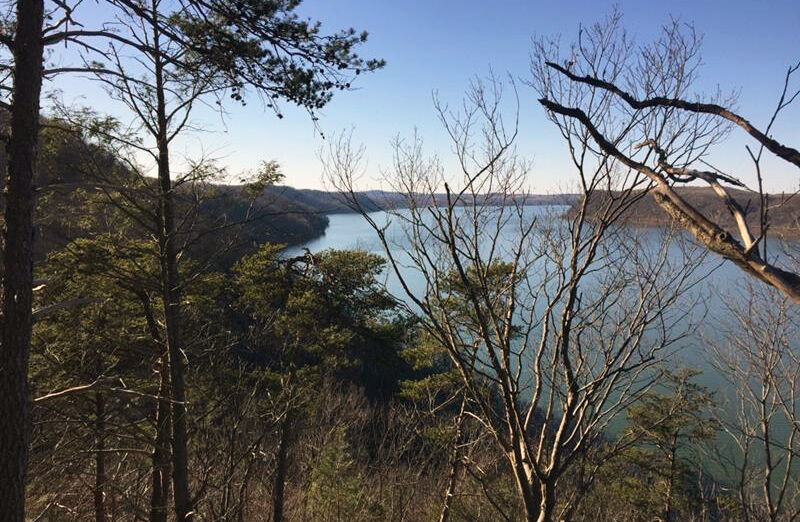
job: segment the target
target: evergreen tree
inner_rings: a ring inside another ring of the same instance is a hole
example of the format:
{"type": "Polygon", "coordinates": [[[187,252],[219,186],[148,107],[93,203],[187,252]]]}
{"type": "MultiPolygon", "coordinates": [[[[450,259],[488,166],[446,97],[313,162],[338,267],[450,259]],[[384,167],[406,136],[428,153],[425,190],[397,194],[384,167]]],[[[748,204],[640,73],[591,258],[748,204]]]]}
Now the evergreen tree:
{"type": "Polygon", "coordinates": [[[685,369],[673,372],[665,372],[661,391],[650,391],[629,409],[628,426],[622,436],[632,441],[631,447],[614,460],[606,473],[610,482],[597,485],[599,489],[608,488],[604,495],[630,510],[627,514],[639,520],[659,519],[666,522],[686,519],[693,513],[699,512],[701,500],[698,484],[711,479],[702,474],[702,444],[713,439],[717,433],[716,423],[709,415],[714,400],[708,389],[691,381],[700,373],[692,370],[685,369]]]}

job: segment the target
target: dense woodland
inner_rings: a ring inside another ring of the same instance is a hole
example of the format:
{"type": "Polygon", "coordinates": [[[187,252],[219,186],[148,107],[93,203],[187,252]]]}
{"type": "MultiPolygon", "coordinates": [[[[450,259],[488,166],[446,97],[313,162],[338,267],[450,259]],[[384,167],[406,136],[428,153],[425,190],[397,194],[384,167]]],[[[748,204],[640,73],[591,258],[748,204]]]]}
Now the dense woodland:
{"type": "Polygon", "coordinates": [[[327,137],[321,174],[329,191],[294,190],[277,163],[267,160],[241,180],[207,157],[176,163],[172,140],[191,130],[195,105],[242,103],[256,95],[278,126],[286,103],[300,106],[315,120],[319,109],[392,64],[366,57],[368,34],[347,28],[336,32],[295,14],[300,0],[105,0],[91,5],[70,1],[20,0],[6,4],[0,29],[4,195],[0,383],[0,521],[498,520],[789,521],[800,517],[800,275],[798,198],[763,191],[762,158],[769,156],[800,168],[800,152],[771,136],[773,123],[794,106],[798,65],[788,68],[772,119],[762,126],[734,112],[735,98],[696,95],[692,85],[700,68],[700,39],[693,26],[672,20],[653,41],[631,43],[619,12],[579,31],[571,48],[547,37],[534,40],[525,86],[491,76],[469,85],[459,111],[436,98],[434,106],[461,172],[448,172],[417,138],[395,141],[393,166],[383,173],[382,190],[363,188],[365,153],[349,133],[327,137]],[[535,168],[517,152],[519,100],[540,104],[562,137],[576,181],[570,194],[546,196],[528,192],[535,168]],[[336,212],[359,212],[371,227],[385,254],[331,250],[291,256],[284,249],[321,235],[336,212]],[[76,74],[103,87],[128,112],[128,121],[72,105],[43,89],[43,81],[76,74]],[[732,132],[746,135],[756,187],[710,167],[704,160],[732,132]],[[718,295],[729,321],[707,314],[698,292],[718,257],[736,266],[746,282],[731,295],[718,295]],[[699,369],[675,365],[674,352],[687,348],[704,352],[728,395],[699,385],[699,369]],[[631,224],[662,227],[658,242],[631,224]],[[404,291],[392,296],[384,284],[389,273],[404,291]],[[116,21],[94,26],[99,5],[116,21]],[[551,213],[529,212],[530,205],[556,205],[551,213]]]}

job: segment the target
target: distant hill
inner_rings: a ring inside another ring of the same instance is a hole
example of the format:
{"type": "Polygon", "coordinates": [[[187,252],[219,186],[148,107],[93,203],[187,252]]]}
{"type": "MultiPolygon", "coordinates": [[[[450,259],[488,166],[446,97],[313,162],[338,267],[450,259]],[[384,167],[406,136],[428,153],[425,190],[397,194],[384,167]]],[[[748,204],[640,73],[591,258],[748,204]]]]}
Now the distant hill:
{"type": "MultiPolygon", "coordinates": [[[[155,178],[137,179],[125,165],[108,150],[88,143],[72,130],[52,124],[42,128],[35,184],[37,191],[35,258],[40,262],[50,252],[61,249],[74,239],[118,230],[119,226],[107,211],[108,196],[118,194],[116,186],[137,186],[145,209],[149,205],[143,201],[155,195],[155,178]]],[[[254,217],[252,222],[236,230],[241,244],[250,246],[270,241],[291,244],[301,243],[323,234],[328,224],[322,208],[296,200],[280,190],[270,189],[252,204],[240,186],[187,183],[175,190],[179,216],[199,204],[199,217],[184,226],[199,229],[240,221],[247,215],[254,217]],[[201,200],[196,199],[202,191],[201,200]]],[[[213,247],[215,242],[230,238],[232,229],[223,229],[216,237],[212,234],[191,246],[190,250],[202,251],[213,247]]],[[[0,147],[0,170],[5,171],[5,151],[0,147]]],[[[0,222],[5,201],[0,197],[0,222]]],[[[0,191],[3,187],[4,176],[0,176],[0,191]]],[[[0,127],[3,116],[0,112],[0,127]]]]}
{"type": "MultiPolygon", "coordinates": [[[[769,194],[769,218],[771,235],[793,239],[800,238],[800,195],[794,196],[783,194],[769,194]]],[[[690,204],[711,220],[718,223],[737,237],[735,223],[723,202],[709,187],[680,187],[675,190],[690,204]]],[[[623,222],[630,225],[649,227],[664,226],[670,224],[671,217],[659,206],[651,195],[646,195],[631,207],[623,217],[623,222]]],[[[747,218],[753,232],[758,231],[759,215],[759,200],[757,194],[741,190],[730,190],[729,192],[747,213],[747,218]]],[[[572,214],[580,200],[576,200],[568,213],[572,214]]],[[[602,202],[603,198],[598,198],[596,204],[602,202]]]]}
{"type": "MultiPolygon", "coordinates": [[[[297,189],[287,186],[274,186],[268,188],[264,194],[270,197],[279,197],[293,202],[298,205],[326,214],[354,212],[345,202],[346,198],[340,193],[309,189],[297,189]]],[[[406,208],[409,202],[406,195],[388,191],[376,190],[355,193],[359,202],[366,210],[371,211],[406,208]]],[[[577,201],[579,196],[575,194],[532,194],[521,196],[516,196],[515,200],[524,205],[570,205],[577,201]]],[[[421,206],[438,205],[445,205],[447,201],[446,193],[439,193],[432,196],[428,194],[415,194],[415,204],[421,206]]],[[[478,196],[477,203],[484,205],[496,205],[501,203],[502,196],[497,194],[486,194],[478,196]]],[[[464,196],[457,202],[457,206],[473,205],[473,201],[470,197],[464,196]]]]}
{"type": "MultiPolygon", "coordinates": [[[[49,120],[41,133],[36,184],[38,190],[35,255],[41,261],[48,253],[63,248],[74,238],[87,237],[118,228],[102,211],[103,192],[113,196],[115,186],[136,186],[149,192],[151,198],[156,193],[153,178],[137,179],[112,152],[82,140],[80,134],[49,120]]],[[[248,216],[252,220],[235,231],[241,246],[227,256],[226,264],[255,245],[267,242],[294,244],[303,243],[323,234],[328,224],[327,214],[353,212],[340,193],[284,186],[269,186],[253,201],[243,185],[212,184],[204,183],[200,186],[189,183],[176,190],[176,202],[186,210],[198,204],[197,193],[202,190],[197,222],[192,226],[212,228],[221,223],[236,223],[248,216]]],[[[357,193],[358,202],[369,211],[403,208],[409,203],[402,194],[378,190],[357,193]]],[[[575,194],[517,196],[517,202],[527,205],[569,205],[578,199],[575,194]]],[[[230,229],[216,234],[210,234],[189,249],[199,253],[215,248],[230,239],[230,229]]],[[[442,205],[446,203],[446,194],[424,195],[415,196],[415,205],[442,205]]],[[[478,196],[478,204],[497,205],[501,198],[497,193],[478,196]]],[[[0,147],[0,170],[5,171],[5,153],[0,147]]],[[[474,204],[470,197],[462,197],[458,205],[474,204]]],[[[0,111],[0,126],[4,125],[5,115],[0,111]]],[[[0,197],[0,214],[5,201],[0,197]]],[[[0,177],[0,190],[4,180],[0,177]]]]}

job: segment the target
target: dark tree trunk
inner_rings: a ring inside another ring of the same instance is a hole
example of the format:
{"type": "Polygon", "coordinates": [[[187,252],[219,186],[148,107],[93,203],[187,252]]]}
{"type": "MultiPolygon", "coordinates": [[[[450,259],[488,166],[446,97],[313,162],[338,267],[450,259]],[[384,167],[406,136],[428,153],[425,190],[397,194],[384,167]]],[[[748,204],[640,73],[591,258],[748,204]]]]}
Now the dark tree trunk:
{"type": "Polygon", "coordinates": [[[42,30],[43,22],[43,0],[18,0],[16,9],[17,19],[14,47],[14,82],[9,141],[7,145],[8,164],[7,168],[2,291],[2,344],[0,348],[0,414],[3,424],[0,434],[0,519],[7,521],[24,521],[25,483],[30,433],[30,407],[27,378],[32,324],[32,278],[34,190],[33,186],[39,130],[39,111],[43,62],[42,30]]]}
{"type": "Polygon", "coordinates": [[[162,194],[162,231],[161,252],[162,288],[165,310],[165,323],[166,327],[172,397],[172,446],[173,484],[176,514],[179,521],[192,519],[192,511],[188,477],[188,443],[184,377],[184,356],[181,345],[180,321],[181,317],[179,283],[175,242],[174,205],[169,174],[168,154],[164,145],[164,150],[159,153],[159,178],[162,194]]]}
{"type": "MultiPolygon", "coordinates": [[[[170,376],[172,396],[172,449],[173,489],[176,517],[179,522],[193,519],[192,501],[189,492],[188,463],[188,443],[184,377],[184,356],[181,344],[181,329],[180,288],[177,261],[176,230],[174,213],[175,209],[170,171],[168,139],[169,124],[166,114],[164,64],[159,45],[160,30],[155,22],[153,28],[154,36],[153,40],[157,122],[158,170],[158,178],[160,193],[160,222],[159,239],[162,292],[165,311],[166,338],[169,356],[170,376]]],[[[157,18],[157,7],[154,3],[153,16],[157,18]]]]}
{"type": "Polygon", "coordinates": [[[273,522],[282,522],[284,518],[284,506],[285,486],[288,469],[289,460],[288,456],[289,446],[291,442],[291,435],[292,425],[291,412],[287,412],[280,426],[279,442],[278,451],[276,457],[276,467],[273,485],[272,499],[273,507],[273,522]]]}
{"type": "Polygon", "coordinates": [[[93,492],[96,522],[105,522],[107,518],[106,516],[105,495],[106,497],[105,487],[107,480],[105,468],[105,398],[101,392],[95,392],[95,464],[96,468],[95,473],[95,484],[93,492]]]}
{"type": "Polygon", "coordinates": [[[167,511],[170,487],[171,468],[170,459],[171,416],[169,399],[170,395],[168,354],[164,352],[161,357],[160,368],[160,375],[159,398],[155,421],[156,427],[156,436],[152,458],[153,463],[152,476],[151,511],[150,518],[151,522],[167,522],[167,511]]]}
{"type": "Polygon", "coordinates": [[[171,395],[169,369],[169,354],[153,312],[150,295],[142,291],[139,295],[148,327],[155,345],[159,348],[159,383],[158,402],[155,421],[156,433],[152,457],[150,522],[166,522],[167,518],[171,476],[171,458],[170,447],[172,423],[170,399],[171,395]]]}

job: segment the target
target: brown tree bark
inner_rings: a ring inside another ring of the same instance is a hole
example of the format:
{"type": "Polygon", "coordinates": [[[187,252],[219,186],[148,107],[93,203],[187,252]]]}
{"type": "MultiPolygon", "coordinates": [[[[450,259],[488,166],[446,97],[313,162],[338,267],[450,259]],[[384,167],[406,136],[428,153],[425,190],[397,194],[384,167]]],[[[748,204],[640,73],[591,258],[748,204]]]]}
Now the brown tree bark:
{"type": "MultiPolygon", "coordinates": [[[[157,24],[153,24],[154,52],[157,105],[158,178],[160,193],[160,222],[159,239],[162,293],[165,311],[166,338],[169,356],[169,363],[172,398],[172,441],[173,491],[176,516],[178,521],[191,520],[193,516],[192,502],[189,491],[188,464],[188,444],[184,376],[184,356],[181,344],[181,315],[179,279],[177,264],[176,229],[174,216],[175,208],[170,173],[168,138],[168,129],[169,123],[166,116],[165,83],[163,75],[164,64],[159,45],[160,30],[157,24]]],[[[157,16],[157,9],[154,4],[153,16],[157,16]]]]}
{"type": "MultiPolygon", "coordinates": [[[[189,490],[188,437],[186,414],[184,374],[184,354],[182,348],[181,327],[180,285],[177,264],[178,257],[176,241],[175,208],[169,161],[169,123],[166,106],[166,81],[164,77],[165,58],[162,47],[158,0],[152,0],[150,26],[152,35],[150,51],[155,79],[156,138],[158,151],[157,172],[159,192],[158,231],[161,296],[163,300],[166,337],[166,350],[169,372],[170,410],[169,414],[164,410],[163,399],[159,402],[159,421],[171,422],[172,487],[176,520],[182,522],[193,518],[192,500],[189,490]]],[[[156,447],[153,458],[154,467],[152,485],[154,489],[151,503],[153,508],[167,500],[163,477],[163,461],[166,455],[156,447]],[[156,492],[157,482],[161,483],[161,493],[156,492]]],[[[151,516],[156,515],[155,520],[162,520],[160,513],[151,511],[151,516]]],[[[159,431],[165,429],[164,425],[159,425],[159,431]]],[[[165,383],[162,374],[162,389],[165,383]]]]}
{"type": "Polygon", "coordinates": [[[96,522],[103,522],[107,521],[105,499],[106,495],[105,488],[107,481],[105,466],[105,398],[102,392],[97,391],[95,395],[95,484],[93,492],[96,522]]]}
{"type": "Polygon", "coordinates": [[[280,437],[276,461],[276,469],[273,484],[272,500],[273,508],[273,522],[282,522],[284,518],[284,501],[285,485],[289,462],[288,455],[292,427],[291,422],[291,412],[287,412],[280,426],[280,437]]]}
{"type": "Polygon", "coordinates": [[[448,475],[448,480],[443,501],[442,509],[440,513],[439,522],[449,522],[452,505],[452,500],[456,491],[461,464],[460,447],[463,437],[463,427],[464,419],[465,397],[462,398],[460,410],[456,422],[456,427],[453,445],[450,456],[450,467],[448,475]]]}
{"type": "Polygon", "coordinates": [[[170,393],[168,355],[163,352],[160,364],[160,374],[159,397],[155,421],[156,427],[156,435],[152,459],[152,476],[151,507],[150,518],[151,522],[166,522],[167,518],[171,471],[170,458],[171,416],[169,399],[170,393]]]}
{"type": "Polygon", "coordinates": [[[0,430],[0,519],[7,521],[23,521],[25,512],[25,488],[30,432],[30,403],[27,378],[32,324],[32,278],[34,191],[33,184],[38,143],[40,98],[42,79],[43,55],[42,33],[43,23],[43,0],[18,0],[16,10],[17,20],[14,44],[14,80],[10,137],[7,147],[8,163],[7,168],[2,291],[2,345],[0,349],[0,416],[3,420],[3,426],[0,430]]]}
{"type": "Polygon", "coordinates": [[[192,519],[192,509],[189,491],[188,468],[188,444],[184,374],[184,355],[181,345],[180,321],[181,319],[180,298],[175,242],[174,208],[169,170],[168,154],[165,149],[159,153],[159,180],[162,192],[161,199],[162,220],[161,239],[162,289],[165,306],[165,323],[166,327],[172,397],[172,446],[173,484],[176,515],[179,521],[192,519]]]}
{"type": "Polygon", "coordinates": [[[170,399],[171,395],[170,382],[169,355],[153,313],[150,297],[146,292],[141,292],[139,296],[142,303],[147,324],[154,342],[159,348],[159,382],[158,403],[155,421],[156,433],[152,457],[152,471],[150,517],[151,522],[167,522],[167,517],[171,475],[170,450],[171,432],[172,424],[170,399]]]}

